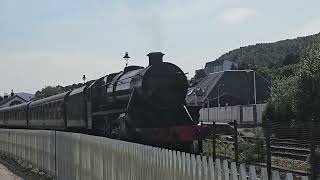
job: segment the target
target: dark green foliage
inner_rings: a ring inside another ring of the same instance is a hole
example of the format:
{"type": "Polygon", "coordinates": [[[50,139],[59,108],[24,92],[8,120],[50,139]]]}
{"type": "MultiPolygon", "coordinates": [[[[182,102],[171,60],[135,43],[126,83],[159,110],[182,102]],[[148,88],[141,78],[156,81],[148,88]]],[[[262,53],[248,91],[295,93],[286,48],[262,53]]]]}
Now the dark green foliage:
{"type": "Polygon", "coordinates": [[[291,53],[287,55],[286,55],[283,62],[283,66],[294,64],[298,63],[300,58],[299,55],[291,53]]]}
{"type": "Polygon", "coordinates": [[[204,70],[202,69],[198,70],[197,69],[195,76],[189,80],[189,86],[192,87],[196,86],[205,76],[206,78],[206,74],[204,70]]]}
{"type": "Polygon", "coordinates": [[[273,101],[269,101],[267,104],[265,109],[262,115],[262,119],[263,123],[266,123],[270,121],[270,120],[274,120],[275,118],[275,107],[272,102],[273,101]]]}
{"type": "Polygon", "coordinates": [[[249,69],[249,68],[248,64],[242,61],[243,62],[239,62],[238,66],[238,70],[244,70],[249,69]]]}
{"type": "Polygon", "coordinates": [[[225,137],[220,137],[216,139],[216,152],[218,156],[233,158],[234,156],[233,144],[227,143],[226,144],[227,140],[225,137]]]}
{"type": "MultiPolygon", "coordinates": [[[[316,148],[314,153],[314,157],[313,157],[316,163],[316,167],[317,165],[316,169],[319,168],[320,168],[319,165],[320,167],[320,148],[316,148]]],[[[312,158],[311,160],[311,155],[312,154],[308,155],[308,160],[309,164],[313,163],[311,162],[312,158]]],[[[308,171],[312,170],[311,169],[310,165],[308,168],[308,171]]]]}
{"type": "Polygon", "coordinates": [[[294,104],[293,104],[299,120],[305,120],[311,120],[311,118],[317,119],[315,120],[320,121],[320,47],[319,45],[315,47],[312,47],[307,55],[303,59],[303,61],[295,75],[297,79],[297,83],[296,92],[294,97],[294,104]]]}
{"type": "MultiPolygon", "coordinates": [[[[82,83],[77,83],[79,84],[75,84],[69,85],[64,87],[59,85],[55,87],[51,86],[47,86],[40,91],[38,91],[36,92],[34,97],[33,100],[37,100],[45,98],[51,96],[61,93],[71,91],[73,90],[81,87],[85,85],[82,83]]],[[[91,83],[94,81],[89,81],[84,84],[86,85],[91,83]]]]}
{"type": "Polygon", "coordinates": [[[259,134],[257,137],[251,140],[245,140],[241,138],[240,137],[239,144],[239,155],[240,153],[239,159],[241,162],[252,163],[260,163],[265,162],[266,152],[264,145],[264,140],[259,134]]]}
{"type": "Polygon", "coordinates": [[[289,77],[283,77],[278,79],[274,79],[272,87],[272,93],[270,101],[270,104],[272,104],[274,109],[273,120],[284,122],[288,122],[292,120],[294,117],[292,104],[293,104],[294,99],[292,98],[296,92],[296,79],[293,75],[289,77]]]}
{"type": "Polygon", "coordinates": [[[223,55],[217,59],[217,61],[230,60],[237,63],[239,69],[246,69],[246,64],[248,65],[268,67],[270,68],[278,66],[294,64],[298,62],[302,54],[305,54],[306,48],[313,44],[320,44],[320,34],[310,35],[312,36],[301,37],[290,40],[284,40],[273,43],[262,43],[254,45],[251,45],[237,49],[231,51],[223,55]]]}
{"type": "Polygon", "coordinates": [[[51,87],[53,86],[48,86],[44,88],[40,91],[38,91],[36,92],[34,97],[33,100],[37,100],[51,96],[64,92],[61,86],[51,87]]]}
{"type": "MultiPolygon", "coordinates": [[[[261,134],[258,134],[256,138],[247,140],[240,138],[238,143],[239,147],[239,158],[240,162],[255,163],[260,163],[265,162],[266,152],[264,145],[265,144],[264,139],[263,139],[261,134]]],[[[234,149],[234,145],[230,143],[228,143],[228,140],[224,137],[218,137],[216,140],[216,152],[218,157],[230,158],[233,159],[235,154],[234,149]]],[[[212,156],[212,142],[210,141],[205,141],[203,145],[204,154],[209,157],[210,156],[212,156]]]]}
{"type": "MultiPolygon", "coordinates": [[[[313,118],[320,122],[320,51],[320,45],[314,45],[308,49],[308,52],[303,56],[302,60],[298,64],[294,64],[288,65],[278,69],[270,70],[268,73],[272,74],[273,78],[272,85],[272,95],[265,112],[263,118],[264,120],[268,119],[279,122],[290,122],[293,120],[305,122],[310,120],[313,118]]],[[[265,69],[262,70],[266,71],[265,69]]]]}

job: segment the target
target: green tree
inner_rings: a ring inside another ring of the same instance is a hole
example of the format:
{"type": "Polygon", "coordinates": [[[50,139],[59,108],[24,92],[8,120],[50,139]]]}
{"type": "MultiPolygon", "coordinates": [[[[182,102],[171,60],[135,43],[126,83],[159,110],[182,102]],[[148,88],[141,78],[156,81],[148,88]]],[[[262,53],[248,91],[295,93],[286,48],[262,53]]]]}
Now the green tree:
{"type": "Polygon", "coordinates": [[[51,96],[64,92],[61,86],[54,87],[52,86],[47,86],[40,91],[38,91],[36,92],[34,97],[33,100],[37,100],[45,98],[51,96]]]}
{"type": "Polygon", "coordinates": [[[298,63],[300,58],[299,59],[299,55],[291,53],[287,55],[286,55],[284,59],[283,64],[284,66],[298,63]]]}
{"type": "Polygon", "coordinates": [[[297,90],[294,95],[294,108],[297,114],[298,119],[302,121],[307,121],[314,118],[320,121],[320,46],[318,45],[310,48],[310,49],[304,58],[296,74],[297,82],[297,90]]]}
{"type": "Polygon", "coordinates": [[[320,121],[320,51],[320,45],[317,45],[310,48],[298,64],[285,66],[280,68],[273,72],[274,77],[272,85],[272,95],[263,116],[264,120],[268,119],[280,122],[289,122],[295,119],[299,121],[307,121],[314,118],[320,121]]]}
{"type": "Polygon", "coordinates": [[[271,120],[284,122],[288,122],[295,118],[293,111],[293,98],[296,91],[296,78],[295,76],[291,76],[289,77],[284,77],[278,78],[273,80],[272,89],[271,88],[272,93],[271,98],[267,106],[267,111],[270,111],[265,113],[266,115],[269,114],[267,118],[271,118],[270,116],[272,116],[271,120]]]}
{"type": "Polygon", "coordinates": [[[206,77],[206,73],[205,73],[204,69],[199,69],[201,70],[196,70],[195,76],[194,77],[190,79],[189,83],[190,87],[196,86],[202,79],[206,77]]]}

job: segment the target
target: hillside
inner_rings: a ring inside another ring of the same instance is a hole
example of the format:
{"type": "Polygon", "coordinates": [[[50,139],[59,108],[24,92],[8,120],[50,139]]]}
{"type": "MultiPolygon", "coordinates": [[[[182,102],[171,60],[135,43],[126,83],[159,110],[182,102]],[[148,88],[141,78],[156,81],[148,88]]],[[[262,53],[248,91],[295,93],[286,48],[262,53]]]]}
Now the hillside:
{"type": "Polygon", "coordinates": [[[312,44],[317,43],[315,44],[320,44],[320,33],[304,37],[299,37],[295,39],[291,39],[283,40],[277,42],[271,43],[260,43],[255,45],[251,45],[233,50],[223,55],[216,60],[217,61],[229,60],[235,62],[239,65],[247,64],[257,66],[280,66],[284,65],[293,64],[297,62],[300,56],[304,54],[306,49],[312,44]]]}

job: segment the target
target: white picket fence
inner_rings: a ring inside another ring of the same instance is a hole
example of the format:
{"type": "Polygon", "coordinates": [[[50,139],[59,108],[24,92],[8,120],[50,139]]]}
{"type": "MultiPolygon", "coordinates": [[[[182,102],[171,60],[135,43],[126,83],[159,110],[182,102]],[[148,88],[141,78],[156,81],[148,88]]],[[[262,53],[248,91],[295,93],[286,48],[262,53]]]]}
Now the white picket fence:
{"type": "MultiPolygon", "coordinates": [[[[89,180],[98,180],[102,179],[113,180],[230,180],[245,180],[268,179],[266,167],[261,169],[261,173],[257,174],[256,166],[250,166],[248,173],[243,163],[238,168],[234,162],[229,163],[225,160],[207,158],[203,156],[142,145],[133,143],[125,142],[94,136],[72,133],[54,131],[36,130],[26,130],[0,129],[0,151],[19,158],[32,164],[47,172],[57,179],[66,180],[78,179],[89,180]]],[[[272,180],[279,180],[280,176],[278,171],[273,171],[272,176],[272,180]]],[[[286,179],[293,180],[293,174],[286,174],[286,179]]],[[[304,180],[309,178],[303,177],[304,180]]]]}

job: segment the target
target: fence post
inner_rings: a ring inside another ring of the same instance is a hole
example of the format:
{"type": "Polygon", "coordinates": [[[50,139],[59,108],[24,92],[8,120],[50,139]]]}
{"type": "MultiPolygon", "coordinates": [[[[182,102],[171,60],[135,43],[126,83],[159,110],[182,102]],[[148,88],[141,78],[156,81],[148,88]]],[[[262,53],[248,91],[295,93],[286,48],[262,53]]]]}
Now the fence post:
{"type": "Polygon", "coordinates": [[[214,161],[216,158],[216,140],[215,127],[215,123],[214,121],[211,129],[212,141],[212,155],[214,161]]]}
{"type": "Polygon", "coordinates": [[[271,180],[272,178],[271,156],[270,138],[271,133],[270,130],[270,121],[268,118],[267,120],[264,124],[266,136],[266,145],[267,161],[267,168],[268,178],[271,180]]]}
{"type": "Polygon", "coordinates": [[[238,142],[238,127],[237,122],[238,121],[234,120],[234,143],[235,155],[235,159],[237,166],[239,163],[239,157],[238,142]]]}
{"type": "Polygon", "coordinates": [[[196,153],[201,154],[203,153],[203,145],[202,140],[200,137],[198,140],[197,146],[198,146],[197,150],[198,152],[196,153]]]}
{"type": "Polygon", "coordinates": [[[311,175],[311,180],[316,180],[316,168],[315,153],[314,136],[314,119],[311,119],[310,126],[309,124],[310,130],[310,154],[311,158],[310,159],[311,175]]]}

